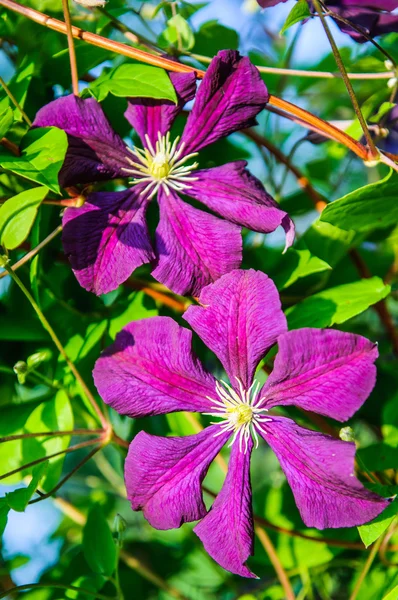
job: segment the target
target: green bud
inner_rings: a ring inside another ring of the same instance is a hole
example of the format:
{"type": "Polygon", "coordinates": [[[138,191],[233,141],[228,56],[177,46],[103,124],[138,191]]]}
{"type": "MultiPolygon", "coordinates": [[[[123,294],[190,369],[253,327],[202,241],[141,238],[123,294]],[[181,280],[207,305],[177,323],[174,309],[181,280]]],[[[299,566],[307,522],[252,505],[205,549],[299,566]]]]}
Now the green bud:
{"type": "Polygon", "coordinates": [[[28,373],[28,367],[25,361],[19,361],[14,365],[13,369],[17,376],[18,381],[20,384],[24,384],[26,380],[26,376],[28,373]]]}
{"type": "Polygon", "coordinates": [[[124,533],[127,527],[127,524],[124,518],[119,514],[118,513],[115,517],[114,522],[114,526],[115,538],[116,542],[119,547],[122,547],[123,543],[124,533]]]}
{"type": "Polygon", "coordinates": [[[353,431],[351,427],[347,426],[340,429],[339,436],[341,440],[351,442],[355,442],[354,432],[353,431]]]}
{"type": "Polygon", "coordinates": [[[27,365],[29,369],[34,368],[41,364],[42,362],[46,362],[50,360],[52,357],[52,353],[49,349],[46,349],[39,351],[31,355],[27,358],[27,365]]]}

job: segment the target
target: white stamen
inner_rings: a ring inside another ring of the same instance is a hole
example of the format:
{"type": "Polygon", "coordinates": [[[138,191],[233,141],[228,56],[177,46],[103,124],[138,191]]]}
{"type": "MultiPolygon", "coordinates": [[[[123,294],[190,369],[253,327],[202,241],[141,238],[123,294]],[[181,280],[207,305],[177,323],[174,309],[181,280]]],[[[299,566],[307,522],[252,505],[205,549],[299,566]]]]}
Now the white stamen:
{"type": "Polygon", "coordinates": [[[208,415],[217,417],[223,420],[220,422],[212,422],[212,424],[219,423],[220,429],[215,435],[215,437],[220,435],[228,431],[233,431],[234,433],[228,447],[232,446],[239,436],[239,450],[247,453],[250,436],[254,438],[255,449],[259,443],[258,433],[266,434],[263,428],[264,423],[272,421],[271,418],[264,416],[264,413],[268,412],[266,408],[262,407],[263,398],[259,396],[260,383],[255,381],[246,391],[241,380],[236,377],[239,391],[224,381],[216,381],[216,392],[218,399],[207,397],[212,403],[211,409],[215,412],[203,413],[208,415]]]}
{"type": "Polygon", "coordinates": [[[199,165],[195,162],[189,166],[184,163],[197,156],[197,152],[183,156],[185,141],[178,146],[180,137],[178,135],[171,144],[169,131],[164,137],[158,132],[157,140],[154,146],[148,134],[144,134],[146,146],[143,150],[139,148],[127,148],[134,158],[126,157],[126,161],[131,165],[131,169],[123,166],[122,171],[129,175],[136,176],[129,182],[133,185],[149,182],[141,193],[146,194],[150,192],[149,198],[153,197],[161,187],[168,197],[171,190],[182,192],[188,188],[190,183],[199,179],[190,175],[199,165]]]}

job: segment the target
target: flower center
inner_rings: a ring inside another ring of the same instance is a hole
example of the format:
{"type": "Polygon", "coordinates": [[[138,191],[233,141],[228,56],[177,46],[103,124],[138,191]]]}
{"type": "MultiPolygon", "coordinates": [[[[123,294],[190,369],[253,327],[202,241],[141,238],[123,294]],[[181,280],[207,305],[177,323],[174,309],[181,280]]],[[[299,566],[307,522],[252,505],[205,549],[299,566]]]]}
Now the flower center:
{"type": "Polygon", "coordinates": [[[220,425],[220,430],[216,435],[220,435],[226,431],[230,431],[234,433],[230,446],[231,446],[239,436],[239,446],[241,451],[247,452],[249,437],[253,435],[256,448],[258,447],[258,437],[257,432],[262,429],[262,424],[273,420],[264,416],[268,409],[261,407],[263,398],[259,396],[259,390],[260,386],[259,382],[253,382],[249,389],[245,390],[241,381],[237,378],[239,388],[239,392],[233,389],[230,385],[223,381],[216,383],[216,392],[219,399],[208,397],[212,404],[214,411],[206,414],[223,419],[220,425]]]}
{"type": "Polygon", "coordinates": [[[121,169],[134,177],[131,181],[132,186],[139,183],[148,182],[142,193],[150,192],[149,198],[153,197],[161,186],[168,196],[170,187],[176,191],[182,191],[189,187],[189,183],[198,179],[190,176],[191,172],[198,167],[198,162],[188,165],[184,164],[199,153],[195,152],[187,155],[183,155],[185,142],[182,142],[178,148],[179,136],[172,142],[170,140],[170,133],[168,132],[165,137],[158,133],[158,139],[154,148],[148,135],[145,136],[147,147],[143,149],[135,148],[133,149],[127,148],[135,158],[126,157],[131,167],[121,169]]]}

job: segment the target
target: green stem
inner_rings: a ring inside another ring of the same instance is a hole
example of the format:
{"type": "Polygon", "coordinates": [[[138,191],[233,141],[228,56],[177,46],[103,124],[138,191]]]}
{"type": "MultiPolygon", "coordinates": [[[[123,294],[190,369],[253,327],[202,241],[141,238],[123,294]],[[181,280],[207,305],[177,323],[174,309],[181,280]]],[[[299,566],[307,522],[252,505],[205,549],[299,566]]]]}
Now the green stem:
{"type": "Polygon", "coordinates": [[[46,588],[55,589],[59,589],[75,591],[92,597],[99,600],[117,600],[117,597],[103,595],[77,586],[55,583],[50,583],[46,584],[42,583],[38,583],[36,584],[28,584],[17,586],[8,590],[4,592],[0,593],[0,599],[4,598],[11,597],[14,592],[26,591],[32,589],[42,589],[46,588]]]}
{"type": "Polygon", "coordinates": [[[0,476],[0,481],[26,469],[30,468],[48,460],[54,458],[63,454],[67,454],[73,452],[82,448],[90,446],[100,442],[106,443],[105,437],[100,437],[93,440],[85,441],[57,452],[40,458],[30,462],[15,469],[7,473],[0,476]]]}
{"type": "Polygon", "coordinates": [[[103,448],[105,444],[101,444],[90,451],[88,455],[83,458],[71,471],[67,474],[48,492],[44,494],[40,493],[40,497],[29,501],[29,504],[34,504],[50,497],[64,485],[81,467],[85,464],[98,452],[103,448]]]}
{"type": "Polygon", "coordinates": [[[76,379],[82,388],[87,398],[97,415],[104,430],[108,432],[110,431],[110,426],[106,420],[93,396],[73,362],[69,357],[56,334],[37,303],[19,277],[8,264],[7,260],[3,260],[3,267],[21,290],[33,308],[45,330],[47,331],[58,350],[66,362],[76,379]]]}
{"type": "Polygon", "coordinates": [[[335,60],[343,79],[353,107],[356,115],[360,124],[369,147],[372,158],[379,158],[379,153],[370,134],[365,120],[363,116],[357,99],[352,85],[343,62],[339,51],[329,27],[324,14],[319,0],[313,0],[314,6],[321,20],[325,32],[330,44],[335,60]]]}
{"type": "Polygon", "coordinates": [[[1,76],[0,78],[0,83],[9,98],[16,108],[20,111],[21,115],[30,128],[31,124],[32,126],[32,122],[26,114],[21,106],[18,102],[13,94],[1,76]]]}
{"type": "Polygon", "coordinates": [[[366,576],[369,571],[378,551],[383,540],[384,536],[380,536],[373,546],[368,556],[364,566],[359,576],[353,591],[349,599],[350,600],[356,600],[357,597],[363,582],[366,576]]]}
{"type": "Polygon", "coordinates": [[[156,54],[161,55],[161,53],[151,41],[140,34],[139,35],[121,21],[115,17],[108,11],[102,7],[97,7],[97,11],[104,15],[112,23],[113,27],[122,33],[128,39],[135,44],[139,44],[148,48],[152,52],[156,54]]]}
{"type": "Polygon", "coordinates": [[[29,438],[48,437],[72,436],[91,435],[95,435],[104,433],[102,429],[74,429],[76,430],[55,431],[41,432],[37,432],[18,434],[6,436],[0,438],[0,444],[12,441],[29,438]]]}

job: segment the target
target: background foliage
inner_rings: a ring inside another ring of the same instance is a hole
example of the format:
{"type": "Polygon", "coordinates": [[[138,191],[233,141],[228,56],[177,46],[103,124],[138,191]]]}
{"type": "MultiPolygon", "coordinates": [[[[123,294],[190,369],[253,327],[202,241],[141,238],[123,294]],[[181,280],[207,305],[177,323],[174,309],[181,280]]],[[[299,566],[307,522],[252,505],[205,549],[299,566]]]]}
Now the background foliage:
{"type": "MultiPolygon", "coordinates": [[[[103,434],[89,394],[99,402],[90,374],[98,354],[127,322],[160,314],[178,319],[191,300],[175,296],[154,281],[146,265],[114,292],[98,298],[84,291],[75,280],[60,244],[60,213],[73,200],[59,187],[57,175],[66,151],[66,133],[53,128],[30,131],[27,123],[44,104],[72,89],[66,37],[0,6],[0,68],[14,101],[0,88],[0,155],[0,242],[31,298],[30,302],[5,270],[0,271],[0,460],[1,470],[0,529],[5,530],[0,567],[0,598],[14,585],[34,584],[22,594],[29,600],[65,598],[160,598],[280,600],[287,596],[260,531],[251,565],[261,579],[247,582],[224,571],[207,556],[189,524],[176,531],[155,531],[127,503],[122,476],[126,442],[140,429],[163,435],[188,435],[201,427],[196,419],[179,413],[135,422],[101,406],[116,435],[111,439],[103,434]],[[54,344],[34,307],[49,321],[68,357],[54,344]],[[76,379],[71,363],[82,377],[76,379]],[[56,436],[51,432],[74,432],[56,436]]],[[[279,231],[269,237],[244,231],[244,267],[255,267],[272,276],[280,291],[290,328],[331,326],[364,335],[379,343],[378,380],[370,399],[340,435],[356,438],[359,476],[369,487],[386,496],[397,493],[398,433],[397,353],[398,179],[385,165],[366,166],[344,146],[332,141],[312,144],[305,128],[265,110],[255,131],[236,134],[201,152],[201,168],[239,159],[248,159],[251,170],[295,220],[298,232],[295,246],[282,256],[283,236],[279,231]]],[[[318,22],[303,23],[292,14],[285,35],[278,35],[294,3],[281,5],[260,15],[254,2],[149,2],[110,0],[104,9],[88,9],[76,4],[71,6],[73,23],[83,29],[149,51],[158,50],[201,69],[220,48],[242,49],[259,66],[336,72],[336,66],[318,22]]],[[[297,599],[393,600],[398,598],[396,501],[373,523],[357,529],[321,531],[305,529],[275,457],[264,445],[254,455],[252,475],[256,527],[265,529],[297,599]]],[[[81,95],[97,97],[116,130],[125,138],[132,134],[123,116],[127,95],[174,99],[166,72],[78,40],[75,44],[81,95]]],[[[361,131],[342,79],[279,74],[261,73],[270,92],[331,121],[339,121],[355,139],[362,139],[361,131]]],[[[361,110],[369,123],[382,123],[395,98],[396,84],[387,78],[363,78],[354,83],[361,110]]],[[[332,26],[347,70],[359,73],[385,73],[385,56],[371,44],[357,45],[332,26]]],[[[61,0],[26,0],[24,4],[63,21],[61,0]]],[[[338,424],[297,411],[298,422],[339,436],[338,424]]],[[[205,481],[206,489],[217,493],[225,475],[217,462],[213,464],[205,481]]],[[[210,370],[221,372],[213,357],[198,342],[196,350],[210,370]]],[[[383,38],[382,47],[391,54],[398,37],[394,33],[383,38]]],[[[117,189],[121,182],[107,183],[107,189],[117,189]]],[[[156,223],[155,208],[148,218],[156,223]]],[[[183,115],[175,126],[182,129],[183,115]]]]}

